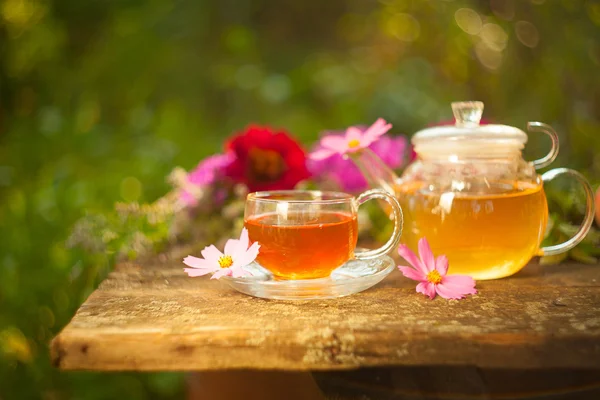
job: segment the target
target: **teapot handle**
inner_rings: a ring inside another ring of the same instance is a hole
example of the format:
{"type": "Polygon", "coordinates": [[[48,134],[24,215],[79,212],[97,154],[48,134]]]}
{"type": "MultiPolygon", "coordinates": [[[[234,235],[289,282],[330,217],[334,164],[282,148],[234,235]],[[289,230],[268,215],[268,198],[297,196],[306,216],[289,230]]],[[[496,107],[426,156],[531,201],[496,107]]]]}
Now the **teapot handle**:
{"type": "Polygon", "coordinates": [[[550,256],[565,252],[573,248],[583,240],[589,231],[594,219],[595,208],[593,191],[590,185],[584,176],[580,173],[574,170],[565,168],[557,168],[546,172],[542,175],[542,179],[545,183],[562,174],[570,175],[576,179],[581,185],[585,191],[586,203],[586,207],[584,219],[579,229],[571,238],[564,242],[556,245],[548,246],[542,248],[538,251],[538,255],[543,256],[550,256]]]}
{"type": "Polygon", "coordinates": [[[528,131],[537,132],[541,132],[546,134],[550,137],[552,142],[552,146],[550,151],[545,157],[532,161],[532,163],[535,169],[539,169],[549,165],[555,160],[558,154],[559,150],[559,139],[557,134],[552,127],[546,124],[539,122],[528,122],[527,127],[528,131]]]}

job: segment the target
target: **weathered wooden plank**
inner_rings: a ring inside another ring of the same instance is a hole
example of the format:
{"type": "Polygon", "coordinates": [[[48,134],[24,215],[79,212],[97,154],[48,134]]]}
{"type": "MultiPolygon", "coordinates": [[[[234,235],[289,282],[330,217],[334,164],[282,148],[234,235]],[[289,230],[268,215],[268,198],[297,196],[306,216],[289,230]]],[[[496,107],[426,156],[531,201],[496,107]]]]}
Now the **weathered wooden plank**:
{"type": "Polygon", "coordinates": [[[414,292],[414,284],[396,271],[375,288],[346,298],[318,301],[275,301],[253,298],[237,293],[219,282],[203,278],[190,279],[184,275],[179,264],[175,262],[155,265],[124,264],[119,266],[80,309],[71,322],[51,343],[54,364],[64,369],[126,370],[217,370],[239,368],[296,370],[338,370],[369,366],[404,365],[470,365],[494,368],[600,368],[600,267],[575,264],[545,267],[533,264],[513,278],[478,283],[480,294],[461,301],[430,300],[414,292]]]}

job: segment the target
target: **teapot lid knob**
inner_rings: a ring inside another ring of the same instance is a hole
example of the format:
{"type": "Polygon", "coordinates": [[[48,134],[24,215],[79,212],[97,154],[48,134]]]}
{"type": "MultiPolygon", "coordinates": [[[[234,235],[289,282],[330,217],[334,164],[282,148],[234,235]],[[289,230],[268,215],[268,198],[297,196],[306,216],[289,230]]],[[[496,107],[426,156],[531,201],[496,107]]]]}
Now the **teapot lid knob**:
{"type": "Polygon", "coordinates": [[[483,113],[484,106],[483,102],[479,101],[465,101],[463,102],[455,102],[451,103],[452,108],[453,112],[456,122],[456,126],[467,127],[478,127],[483,113]]]}

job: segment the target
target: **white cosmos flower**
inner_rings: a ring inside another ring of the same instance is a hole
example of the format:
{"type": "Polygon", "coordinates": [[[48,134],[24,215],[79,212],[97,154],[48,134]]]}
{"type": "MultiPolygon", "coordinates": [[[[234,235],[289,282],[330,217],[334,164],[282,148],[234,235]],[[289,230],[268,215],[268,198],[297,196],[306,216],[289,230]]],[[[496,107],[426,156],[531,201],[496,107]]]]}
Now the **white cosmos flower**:
{"type": "Polygon", "coordinates": [[[201,253],[203,258],[188,256],[182,262],[192,268],[184,268],[184,271],[191,277],[196,277],[205,275],[209,273],[213,273],[211,279],[218,279],[224,276],[231,276],[235,278],[251,274],[243,268],[255,260],[259,252],[260,244],[256,242],[249,246],[248,230],[244,227],[239,240],[231,239],[227,241],[223,253],[213,245],[206,247],[201,253]]]}

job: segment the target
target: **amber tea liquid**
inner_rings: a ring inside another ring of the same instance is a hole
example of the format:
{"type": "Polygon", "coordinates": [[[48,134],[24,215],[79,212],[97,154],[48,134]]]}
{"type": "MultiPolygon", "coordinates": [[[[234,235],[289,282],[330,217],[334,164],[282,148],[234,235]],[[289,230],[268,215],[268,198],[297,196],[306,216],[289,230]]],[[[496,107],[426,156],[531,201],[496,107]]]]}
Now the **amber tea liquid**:
{"type": "Polygon", "coordinates": [[[288,213],[283,220],[279,214],[265,214],[246,219],[245,224],[252,242],[258,241],[261,246],[257,261],[280,279],[307,279],[327,277],[335,269],[353,257],[357,241],[358,229],[356,215],[337,212],[328,212],[322,211],[317,213],[288,213]]]}
{"type": "Polygon", "coordinates": [[[451,274],[467,274],[478,280],[500,278],[514,274],[519,270],[536,254],[544,235],[548,216],[547,204],[542,185],[536,185],[528,183],[500,184],[484,189],[489,193],[450,193],[436,194],[420,189],[424,186],[401,186],[396,189],[404,214],[404,231],[401,241],[416,252],[418,239],[426,236],[435,255],[447,254],[449,261],[451,274]]]}

